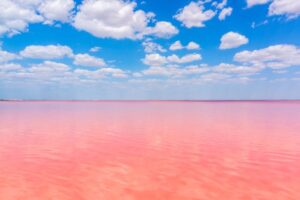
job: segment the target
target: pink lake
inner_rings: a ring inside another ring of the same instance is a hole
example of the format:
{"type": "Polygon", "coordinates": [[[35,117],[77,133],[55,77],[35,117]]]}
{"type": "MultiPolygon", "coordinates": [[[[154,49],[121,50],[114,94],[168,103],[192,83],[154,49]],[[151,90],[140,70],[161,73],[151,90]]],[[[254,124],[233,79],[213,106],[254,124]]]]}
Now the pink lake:
{"type": "Polygon", "coordinates": [[[83,102],[0,102],[0,200],[154,200],[158,199],[165,200],[295,200],[300,200],[300,101],[206,102],[174,101],[106,101],[83,102]]]}

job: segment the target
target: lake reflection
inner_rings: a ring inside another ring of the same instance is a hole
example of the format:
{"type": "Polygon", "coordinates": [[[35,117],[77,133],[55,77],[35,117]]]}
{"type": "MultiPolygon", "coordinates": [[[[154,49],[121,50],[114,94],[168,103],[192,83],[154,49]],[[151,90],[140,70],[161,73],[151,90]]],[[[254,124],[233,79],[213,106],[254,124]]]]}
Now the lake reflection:
{"type": "Polygon", "coordinates": [[[121,102],[101,101],[97,102],[0,102],[0,200],[113,200],[118,199],[127,200],[182,199],[217,200],[255,200],[300,200],[300,102],[174,102],[127,101],[121,102]]]}

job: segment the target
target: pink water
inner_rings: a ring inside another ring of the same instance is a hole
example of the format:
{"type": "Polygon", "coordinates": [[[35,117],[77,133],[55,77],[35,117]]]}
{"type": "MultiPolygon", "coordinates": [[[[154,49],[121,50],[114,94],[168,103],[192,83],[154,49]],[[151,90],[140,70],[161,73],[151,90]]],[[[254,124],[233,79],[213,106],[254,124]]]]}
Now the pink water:
{"type": "Polygon", "coordinates": [[[142,102],[103,102],[0,102],[0,200],[7,200],[142,200],[178,200],[198,199],[203,200],[300,200],[300,102],[142,102]]]}

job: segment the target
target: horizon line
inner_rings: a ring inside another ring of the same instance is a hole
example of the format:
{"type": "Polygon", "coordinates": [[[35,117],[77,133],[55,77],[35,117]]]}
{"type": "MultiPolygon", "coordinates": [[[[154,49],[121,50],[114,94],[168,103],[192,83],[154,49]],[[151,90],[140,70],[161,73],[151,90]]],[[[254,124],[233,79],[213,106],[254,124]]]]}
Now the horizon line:
{"type": "Polygon", "coordinates": [[[254,102],[261,101],[267,101],[271,102],[282,101],[300,101],[300,99],[0,99],[0,102],[22,102],[20,101],[27,102],[25,101],[37,102],[37,101],[41,102],[45,101],[50,102],[97,102],[109,102],[107,101],[116,102],[130,102],[128,101],[137,102],[150,102],[167,101],[171,101],[175,102],[179,101],[198,102],[233,102],[237,101],[244,102],[256,101],[254,102]]]}

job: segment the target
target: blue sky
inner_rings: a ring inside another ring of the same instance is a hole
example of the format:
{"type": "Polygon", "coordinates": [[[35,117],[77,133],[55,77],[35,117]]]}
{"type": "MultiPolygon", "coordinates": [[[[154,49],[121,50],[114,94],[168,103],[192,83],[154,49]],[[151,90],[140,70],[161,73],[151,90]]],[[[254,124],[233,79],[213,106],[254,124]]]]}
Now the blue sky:
{"type": "Polygon", "coordinates": [[[300,1],[290,0],[206,0],[197,1],[183,0],[179,1],[159,0],[130,1],[116,0],[29,0],[25,3],[20,0],[0,0],[0,29],[1,44],[0,55],[0,99],[296,99],[300,98],[300,1]]]}

